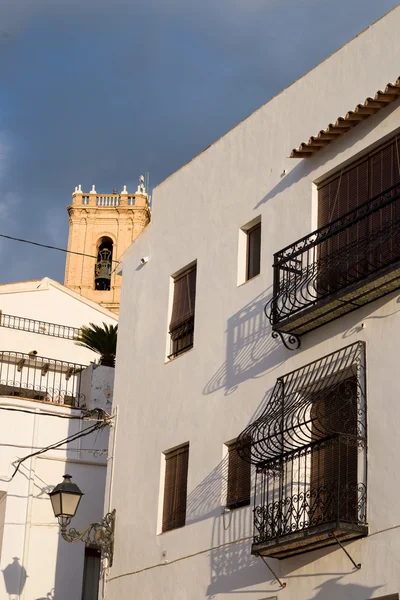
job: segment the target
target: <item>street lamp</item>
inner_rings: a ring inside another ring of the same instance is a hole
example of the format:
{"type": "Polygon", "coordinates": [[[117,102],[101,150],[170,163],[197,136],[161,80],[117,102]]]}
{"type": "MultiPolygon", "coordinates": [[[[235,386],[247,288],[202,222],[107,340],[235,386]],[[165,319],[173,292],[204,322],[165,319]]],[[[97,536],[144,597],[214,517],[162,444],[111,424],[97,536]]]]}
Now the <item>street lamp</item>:
{"type": "Polygon", "coordinates": [[[83,541],[87,545],[95,546],[101,551],[103,557],[107,558],[110,566],[112,566],[113,554],[115,519],[115,510],[107,514],[98,522],[90,524],[85,530],[80,533],[74,528],[67,529],[72,519],[75,515],[82,496],[84,495],[76,484],[71,481],[72,477],[67,474],[63,476],[63,481],[54,488],[49,494],[54,514],[59,522],[63,539],[70,543],[79,541],[83,541]]]}

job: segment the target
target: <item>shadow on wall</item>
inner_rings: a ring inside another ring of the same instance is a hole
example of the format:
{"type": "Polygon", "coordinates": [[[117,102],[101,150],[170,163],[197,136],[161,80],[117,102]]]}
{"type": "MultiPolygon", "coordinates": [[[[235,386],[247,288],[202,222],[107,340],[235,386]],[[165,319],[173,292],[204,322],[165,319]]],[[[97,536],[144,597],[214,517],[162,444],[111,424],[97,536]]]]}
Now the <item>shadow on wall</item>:
{"type": "Polygon", "coordinates": [[[374,586],[370,587],[357,584],[341,584],[339,583],[342,577],[335,577],[315,587],[316,593],[312,598],[314,600],[339,600],[343,598],[350,598],[353,600],[366,600],[367,598],[371,598],[372,594],[383,586],[374,586]]]}
{"type": "Polygon", "coordinates": [[[257,597],[262,594],[275,594],[280,588],[272,575],[261,560],[251,554],[252,537],[248,536],[251,531],[251,511],[245,508],[239,508],[221,516],[214,520],[211,545],[214,549],[210,553],[210,581],[207,591],[207,598],[219,597],[219,594],[225,594],[234,593],[241,589],[257,585],[257,597]]]}
{"type": "Polygon", "coordinates": [[[190,524],[212,517],[219,517],[222,512],[222,493],[227,481],[228,473],[228,455],[213,470],[189,495],[187,501],[186,524],[190,524]]]}
{"type": "Polygon", "coordinates": [[[44,597],[38,598],[35,600],[56,600],[55,594],[55,590],[53,589],[44,597]]]}
{"type": "Polygon", "coordinates": [[[271,297],[272,291],[270,287],[228,319],[227,326],[226,359],[204,388],[203,394],[207,395],[224,388],[226,396],[235,391],[241,383],[251,378],[260,377],[268,370],[285,360],[288,353],[283,346],[271,337],[271,328],[269,322],[264,313],[265,305],[271,297]]]}
{"type": "Polygon", "coordinates": [[[20,564],[18,557],[13,557],[13,562],[9,563],[5,569],[3,570],[3,574],[6,591],[10,600],[18,600],[24,588],[26,581],[27,577],[27,573],[25,568],[20,564]]]}

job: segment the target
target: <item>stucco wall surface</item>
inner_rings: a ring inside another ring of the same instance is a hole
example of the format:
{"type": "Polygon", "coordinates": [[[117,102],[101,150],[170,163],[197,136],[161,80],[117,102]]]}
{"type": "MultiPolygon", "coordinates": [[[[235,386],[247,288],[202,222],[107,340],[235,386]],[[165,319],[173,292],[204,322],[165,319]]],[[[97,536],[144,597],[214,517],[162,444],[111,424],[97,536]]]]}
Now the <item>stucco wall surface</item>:
{"type": "MultiPolygon", "coordinates": [[[[91,322],[101,326],[104,321],[108,324],[116,324],[118,321],[117,317],[88,304],[62,291],[45,279],[37,282],[37,289],[30,291],[22,283],[20,290],[17,285],[0,286],[0,310],[5,314],[28,318],[46,322],[78,328],[91,322]]],[[[73,340],[64,339],[0,326],[0,351],[12,351],[26,353],[36,349],[37,355],[87,365],[91,361],[98,359],[98,355],[91,351],[76,345],[73,340]]]]}
{"type": "Polygon", "coordinates": [[[400,100],[377,113],[308,160],[288,160],[289,151],[398,77],[400,8],[396,9],[264,106],[154,190],[152,224],[125,254],[114,400],[119,411],[112,476],[112,502],[117,511],[116,552],[107,587],[107,600],[124,600],[132,597],[161,600],[246,599],[262,600],[276,596],[282,600],[337,600],[341,598],[364,600],[400,591],[400,521],[397,423],[399,419],[398,344],[400,329],[398,293],[387,296],[303,337],[301,351],[290,352],[274,339],[262,309],[272,293],[272,254],[316,229],[316,182],[396,132],[400,123],[400,100]],[[252,507],[223,514],[226,467],[223,444],[235,438],[262,409],[278,377],[358,340],[367,342],[368,461],[368,517],[370,537],[348,544],[348,549],[363,569],[356,571],[344,553],[335,547],[271,563],[288,586],[282,591],[261,560],[250,555],[252,507]],[[172,361],[167,360],[168,309],[170,305],[171,275],[197,259],[197,281],[194,349],[172,361]],[[163,452],[185,442],[190,442],[187,518],[185,527],[160,535],[161,524],[163,452]],[[262,225],[261,274],[246,284],[237,287],[239,229],[260,214],[262,225]],[[139,265],[142,256],[150,257],[146,266],[139,265]]]}
{"type": "Polygon", "coordinates": [[[69,473],[85,494],[82,499],[76,516],[71,525],[80,530],[103,516],[106,454],[94,454],[93,450],[106,449],[108,444],[108,430],[92,434],[36,457],[30,458],[22,464],[15,477],[11,479],[14,461],[87,428],[94,423],[59,417],[80,416],[80,411],[65,407],[48,405],[21,399],[1,397],[0,402],[1,423],[0,428],[0,494],[2,501],[0,511],[4,504],[4,518],[1,524],[2,534],[0,598],[6,600],[17,598],[21,600],[69,600],[81,598],[84,557],[84,543],[69,544],[60,537],[58,523],[53,514],[48,493],[60,481],[65,473],[69,473]]]}

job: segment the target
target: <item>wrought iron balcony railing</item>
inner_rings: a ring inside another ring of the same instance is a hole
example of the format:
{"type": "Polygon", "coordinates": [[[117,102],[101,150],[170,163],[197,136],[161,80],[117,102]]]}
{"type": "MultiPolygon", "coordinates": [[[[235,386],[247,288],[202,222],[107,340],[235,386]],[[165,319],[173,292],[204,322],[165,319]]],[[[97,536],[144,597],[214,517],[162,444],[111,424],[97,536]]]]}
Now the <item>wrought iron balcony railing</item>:
{"type": "Polygon", "coordinates": [[[366,508],[366,453],[367,449],[365,367],[365,347],[363,343],[355,343],[278,378],[264,412],[239,435],[237,447],[239,456],[256,466],[256,476],[254,500],[254,535],[252,554],[282,558],[311,550],[345,540],[355,539],[367,535],[366,508]]]}
{"type": "Polygon", "coordinates": [[[80,329],[69,326],[51,323],[18,316],[5,314],[0,312],[0,326],[3,327],[39,334],[71,340],[76,339],[80,334],[80,329]]]}
{"type": "Polygon", "coordinates": [[[51,403],[67,405],[77,408],[83,404],[84,396],[81,391],[81,372],[87,366],[33,355],[7,351],[1,351],[0,356],[0,396],[15,396],[28,399],[39,400],[51,403]]]}
{"type": "Polygon", "coordinates": [[[263,465],[257,467],[256,488],[260,501],[254,507],[254,534],[252,552],[278,558],[282,558],[336,543],[334,536],[340,537],[341,541],[352,539],[366,535],[368,530],[366,522],[366,485],[357,480],[358,447],[357,441],[345,436],[335,436],[329,439],[313,443],[269,461],[263,465]]]}
{"type": "Polygon", "coordinates": [[[287,347],[298,347],[300,341],[299,336],[400,288],[400,184],[396,184],[379,195],[341,217],[322,227],[280,251],[274,255],[274,276],[273,297],[264,309],[271,323],[274,337],[280,336],[287,347]]]}

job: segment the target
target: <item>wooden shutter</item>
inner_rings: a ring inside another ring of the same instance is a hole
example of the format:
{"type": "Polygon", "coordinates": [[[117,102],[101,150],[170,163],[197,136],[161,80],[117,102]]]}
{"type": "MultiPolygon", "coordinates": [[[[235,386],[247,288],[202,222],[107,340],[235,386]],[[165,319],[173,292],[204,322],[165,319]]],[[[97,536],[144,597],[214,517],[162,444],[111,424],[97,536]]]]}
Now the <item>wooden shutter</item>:
{"type": "Polygon", "coordinates": [[[357,435],[357,377],[353,376],[343,380],[337,385],[322,391],[320,397],[316,398],[311,410],[312,428],[312,437],[313,441],[321,440],[322,444],[317,444],[312,451],[311,460],[311,497],[315,505],[312,510],[314,521],[323,521],[337,518],[344,521],[357,522],[357,485],[358,479],[357,468],[358,456],[356,439],[357,435]],[[324,431],[325,439],[321,437],[324,431]]]}
{"type": "Polygon", "coordinates": [[[98,598],[99,585],[101,565],[101,553],[97,548],[93,548],[87,545],[85,549],[84,570],[83,579],[82,600],[97,600],[98,598]]]}
{"type": "Polygon", "coordinates": [[[243,460],[239,455],[237,451],[237,443],[235,442],[228,446],[228,472],[227,495],[226,506],[231,509],[236,508],[250,504],[251,486],[251,464],[243,460]]]}
{"type": "MultiPolygon", "coordinates": [[[[342,287],[355,281],[382,266],[393,257],[393,240],[387,239],[381,242],[386,237],[380,231],[391,224],[395,218],[400,219],[400,202],[395,202],[371,215],[368,219],[363,219],[321,244],[318,257],[321,261],[319,281],[319,295],[333,292],[342,287]]],[[[318,190],[318,226],[323,227],[400,182],[400,141],[394,138],[319,185],[318,190]]]]}
{"type": "Polygon", "coordinates": [[[175,279],[174,284],[174,290],[173,305],[170,325],[171,347],[171,353],[170,357],[176,356],[180,353],[189,349],[193,346],[195,307],[196,287],[196,264],[188,269],[175,279]]]}
{"type": "Polygon", "coordinates": [[[188,462],[189,456],[189,444],[186,445],[165,454],[165,477],[164,494],[162,532],[184,526],[186,519],[187,489],[188,462]]]}
{"type": "Polygon", "coordinates": [[[184,272],[174,280],[174,289],[173,306],[170,325],[170,330],[172,331],[184,323],[189,319],[194,316],[195,306],[196,282],[196,265],[195,265],[184,272]]]}

